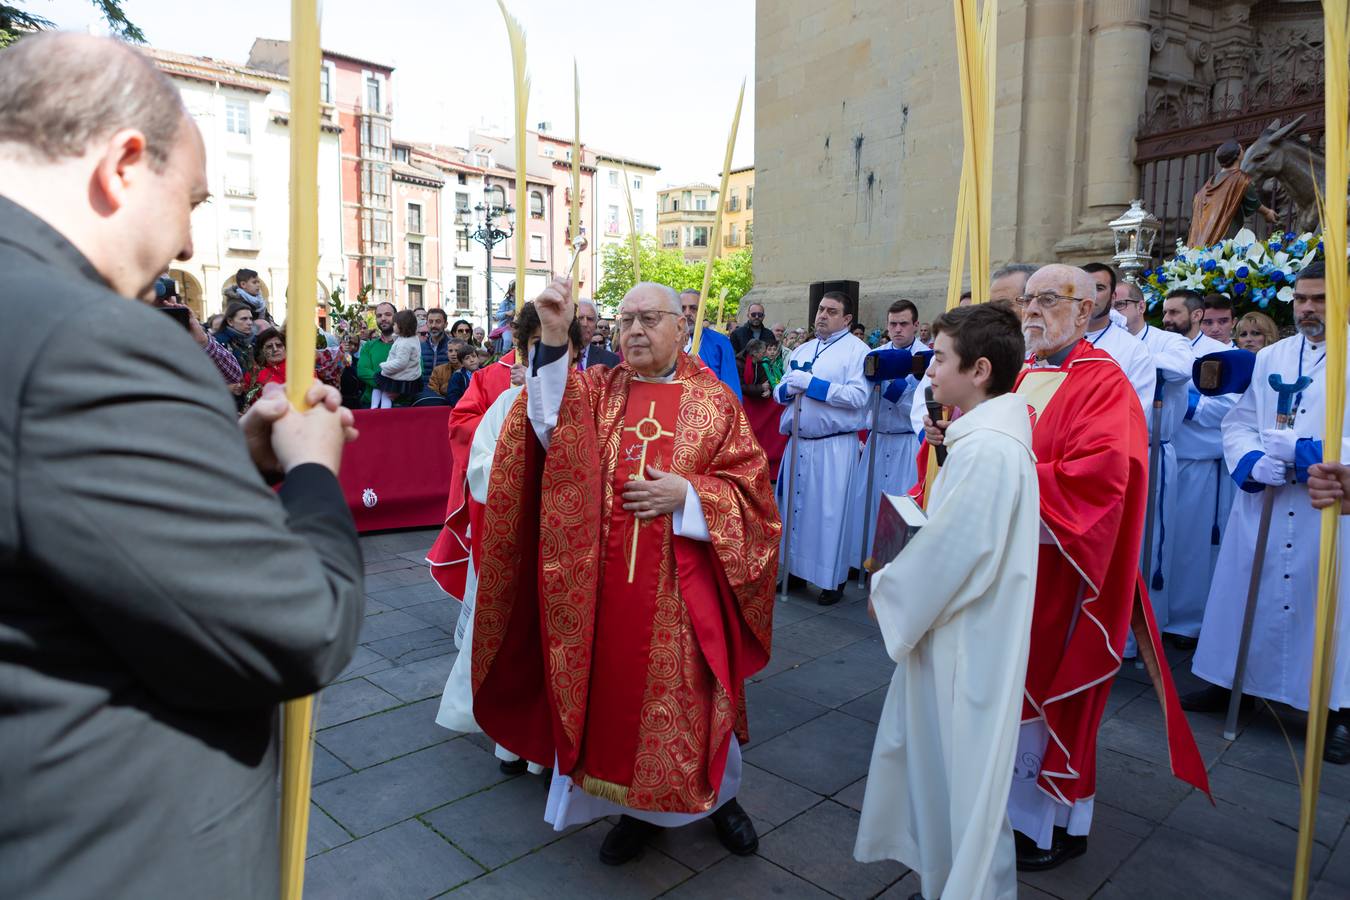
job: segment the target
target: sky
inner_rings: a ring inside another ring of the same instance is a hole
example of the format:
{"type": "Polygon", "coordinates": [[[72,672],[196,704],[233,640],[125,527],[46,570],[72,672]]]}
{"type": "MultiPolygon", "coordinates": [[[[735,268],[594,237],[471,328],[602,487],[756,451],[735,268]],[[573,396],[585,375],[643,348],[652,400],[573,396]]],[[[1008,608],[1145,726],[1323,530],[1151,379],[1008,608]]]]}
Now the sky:
{"type": "MultiPolygon", "coordinates": [[[[507,7],[524,27],[532,86],[527,125],[552,122],[552,133],[571,138],[573,116],[572,63],[576,58],[581,78],[582,141],[589,146],[662,166],[657,178],[661,186],[716,179],[721,170],[729,128],[742,78],[747,90],[732,166],[753,164],[754,80],[754,0],[685,0],[675,5],[642,0],[591,0],[585,3],[508,0],[507,7]]],[[[491,0],[324,0],[322,44],[327,49],[394,65],[395,138],[465,145],[470,129],[486,124],[508,129],[513,121],[513,92],[509,43],[497,4],[491,0]]],[[[289,33],[289,4],[280,0],[235,0],[229,3],[174,0],[124,0],[123,8],[155,47],[243,63],[255,37],[286,38],[289,33]]],[[[106,30],[89,0],[52,0],[23,5],[68,30],[106,30]]]]}

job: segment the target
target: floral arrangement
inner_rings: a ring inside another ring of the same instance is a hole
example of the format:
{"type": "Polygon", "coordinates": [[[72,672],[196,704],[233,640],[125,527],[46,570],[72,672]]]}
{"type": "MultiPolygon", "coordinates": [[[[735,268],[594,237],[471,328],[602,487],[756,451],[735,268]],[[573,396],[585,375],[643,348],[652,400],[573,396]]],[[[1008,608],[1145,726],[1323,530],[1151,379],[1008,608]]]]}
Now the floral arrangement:
{"type": "Polygon", "coordinates": [[[1273,299],[1288,305],[1292,300],[1294,279],[1300,270],[1324,256],[1320,234],[1275,231],[1266,241],[1259,241],[1250,230],[1244,228],[1233,237],[1207,248],[1188,248],[1178,239],[1175,256],[1156,268],[1145,270],[1140,277],[1140,285],[1147,299],[1149,309],[1155,309],[1170,291],[1185,288],[1205,294],[1218,293],[1228,295],[1241,312],[1253,308],[1266,309],[1273,299]]]}

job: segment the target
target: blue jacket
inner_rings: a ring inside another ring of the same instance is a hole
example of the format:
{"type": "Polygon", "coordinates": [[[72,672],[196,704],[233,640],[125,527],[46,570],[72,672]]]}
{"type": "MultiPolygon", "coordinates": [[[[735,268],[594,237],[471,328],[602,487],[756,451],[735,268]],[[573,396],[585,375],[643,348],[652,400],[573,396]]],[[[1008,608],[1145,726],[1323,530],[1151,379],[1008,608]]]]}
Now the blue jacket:
{"type": "Polygon", "coordinates": [[[448,352],[451,339],[448,333],[443,333],[440,345],[434,345],[429,338],[421,342],[422,384],[425,386],[432,370],[438,366],[449,362],[448,352]]]}
{"type": "Polygon", "coordinates": [[[732,391],[738,400],[742,399],[740,374],[735,353],[729,338],[719,332],[705,326],[703,332],[699,350],[699,357],[732,391]]]}

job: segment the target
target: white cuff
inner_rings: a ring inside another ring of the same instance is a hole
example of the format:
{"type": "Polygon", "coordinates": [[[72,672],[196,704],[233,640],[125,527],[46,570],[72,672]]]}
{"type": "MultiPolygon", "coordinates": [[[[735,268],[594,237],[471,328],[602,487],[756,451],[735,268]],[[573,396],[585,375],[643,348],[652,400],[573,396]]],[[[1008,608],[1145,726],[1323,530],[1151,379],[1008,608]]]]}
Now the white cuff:
{"type": "Polygon", "coordinates": [[[684,506],[672,512],[672,527],[674,535],[697,541],[711,541],[700,498],[690,482],[687,488],[684,506]]]}
{"type": "Polygon", "coordinates": [[[569,356],[565,352],[560,358],[539,367],[538,372],[530,372],[527,376],[527,408],[529,420],[542,447],[548,449],[552,431],[556,426],[570,366],[569,356]]]}

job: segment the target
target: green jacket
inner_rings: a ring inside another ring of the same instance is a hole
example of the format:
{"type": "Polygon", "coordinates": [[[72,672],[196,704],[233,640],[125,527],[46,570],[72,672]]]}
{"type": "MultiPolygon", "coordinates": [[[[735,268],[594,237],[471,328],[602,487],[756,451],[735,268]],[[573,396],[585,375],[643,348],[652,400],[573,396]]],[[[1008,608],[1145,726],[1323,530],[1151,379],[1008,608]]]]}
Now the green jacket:
{"type": "Polygon", "coordinates": [[[376,378],[380,373],[380,366],[389,356],[393,342],[387,343],[377,339],[367,341],[362,344],[359,350],[356,372],[358,377],[365,386],[362,395],[361,402],[362,408],[369,408],[376,378]]]}

